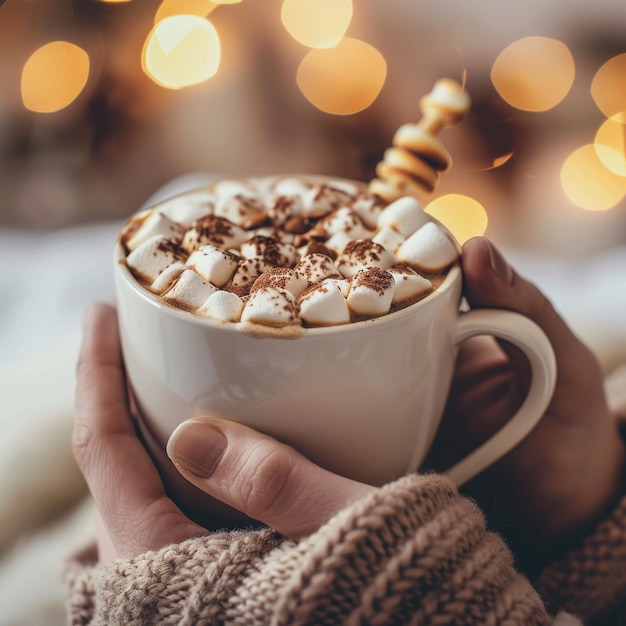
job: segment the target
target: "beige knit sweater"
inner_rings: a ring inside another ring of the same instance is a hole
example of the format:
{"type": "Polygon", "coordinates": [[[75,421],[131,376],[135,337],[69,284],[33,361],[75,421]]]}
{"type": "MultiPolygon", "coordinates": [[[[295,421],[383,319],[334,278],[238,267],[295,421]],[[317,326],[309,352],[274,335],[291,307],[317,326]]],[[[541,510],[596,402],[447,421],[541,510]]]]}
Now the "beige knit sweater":
{"type": "Polygon", "coordinates": [[[544,570],[534,586],[514,569],[511,554],[499,535],[486,530],[484,516],[472,501],[460,495],[450,481],[438,475],[409,475],[380,489],[341,512],[311,536],[295,544],[271,530],[221,532],[173,545],[104,567],[97,565],[93,547],[71,562],[66,572],[70,624],[103,625],[259,625],[286,626],[313,625],[485,624],[514,626],[580,624],[599,625],[626,624],[626,496],[607,519],[601,523],[576,550],[544,570]]]}

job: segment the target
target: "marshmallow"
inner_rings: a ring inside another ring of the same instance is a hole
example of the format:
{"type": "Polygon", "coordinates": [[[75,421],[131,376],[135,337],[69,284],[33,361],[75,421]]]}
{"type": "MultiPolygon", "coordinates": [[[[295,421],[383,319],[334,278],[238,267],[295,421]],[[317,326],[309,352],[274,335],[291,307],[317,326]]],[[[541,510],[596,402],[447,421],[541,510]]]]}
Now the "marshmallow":
{"type": "Polygon", "coordinates": [[[405,239],[399,232],[388,226],[381,228],[372,239],[372,241],[381,245],[389,251],[395,252],[405,239]]]}
{"type": "Polygon", "coordinates": [[[301,180],[296,178],[282,178],[275,183],[273,191],[276,196],[295,197],[302,198],[310,188],[301,180]]]}
{"type": "Polygon", "coordinates": [[[397,304],[417,299],[431,292],[433,288],[431,281],[417,273],[416,271],[409,267],[397,266],[388,270],[393,277],[395,282],[395,286],[393,296],[392,303],[397,304]]]}
{"type": "Polygon", "coordinates": [[[313,212],[318,213],[329,212],[350,203],[351,195],[343,189],[325,184],[321,184],[314,186],[306,192],[302,198],[305,212],[313,212]]]}
{"type": "Polygon", "coordinates": [[[382,207],[379,203],[379,200],[372,194],[365,194],[365,193],[358,196],[355,200],[352,206],[353,211],[358,215],[367,228],[372,230],[376,229],[378,217],[382,211],[382,207]]]}
{"type": "Polygon", "coordinates": [[[263,204],[259,200],[243,195],[235,195],[233,196],[219,197],[216,202],[214,211],[214,215],[224,218],[237,225],[247,230],[260,226],[268,221],[268,215],[263,204]]]}
{"type": "Polygon", "coordinates": [[[345,233],[352,239],[362,239],[366,238],[372,234],[365,226],[359,216],[351,208],[343,207],[334,211],[322,219],[315,227],[315,233],[323,234],[326,237],[330,237],[335,234],[340,232],[345,233]]]}
{"type": "Polygon", "coordinates": [[[210,283],[206,282],[196,273],[193,270],[185,268],[167,291],[162,296],[164,300],[173,304],[180,308],[193,311],[202,305],[211,294],[217,291],[216,287],[210,283]]]}
{"type": "Polygon", "coordinates": [[[193,225],[184,235],[182,243],[182,247],[190,253],[201,245],[210,244],[225,250],[238,247],[250,236],[243,229],[224,218],[212,215],[208,215],[196,221],[193,225]]]}
{"type": "Polygon", "coordinates": [[[333,279],[327,279],[322,282],[311,287],[301,294],[297,301],[300,313],[300,318],[307,324],[311,326],[326,326],[350,323],[350,311],[345,298],[340,289],[335,283],[333,279]]]}
{"type": "Polygon", "coordinates": [[[375,267],[383,269],[388,269],[397,263],[396,259],[394,254],[379,244],[370,240],[357,240],[347,244],[337,261],[338,268],[342,275],[346,277],[351,277],[359,271],[368,267],[375,267]]]}
{"type": "Polygon", "coordinates": [[[328,182],[327,185],[329,189],[340,192],[354,198],[357,194],[359,192],[359,188],[353,183],[347,180],[340,180],[336,179],[328,182]]]}
{"type": "Polygon", "coordinates": [[[195,311],[198,315],[224,322],[239,322],[244,305],[242,300],[235,294],[227,291],[220,290],[212,293],[200,307],[195,311]]]}
{"type": "Polygon", "coordinates": [[[242,181],[226,179],[217,182],[214,187],[214,191],[218,198],[225,198],[238,195],[251,198],[255,198],[257,194],[253,186],[242,181]]]}
{"type": "Polygon", "coordinates": [[[250,259],[258,258],[262,259],[271,265],[282,267],[292,267],[297,262],[297,251],[293,245],[279,242],[273,238],[256,235],[242,244],[240,249],[242,257],[250,259]]]}
{"type": "Polygon", "coordinates": [[[140,245],[128,255],[126,261],[127,265],[136,277],[146,282],[151,283],[167,268],[175,262],[185,260],[185,255],[178,245],[168,240],[166,237],[158,235],[149,239],[140,245]]]}
{"type": "Polygon", "coordinates": [[[304,210],[303,199],[299,196],[278,196],[268,209],[268,214],[271,219],[273,224],[284,227],[289,232],[299,232],[304,228],[305,222],[298,219],[304,210]]]}
{"type": "Polygon", "coordinates": [[[298,322],[297,305],[295,297],[288,291],[283,289],[265,288],[261,288],[249,294],[251,295],[245,305],[241,315],[241,321],[265,325],[275,327],[281,327],[298,322]]]}
{"type": "Polygon", "coordinates": [[[159,211],[170,219],[180,224],[187,229],[198,219],[213,212],[215,200],[215,195],[209,191],[203,190],[199,190],[174,197],[161,204],[156,207],[159,211]]]}
{"type": "Polygon", "coordinates": [[[238,294],[244,295],[248,293],[256,279],[264,272],[273,267],[262,259],[256,258],[254,259],[240,259],[236,270],[228,286],[228,288],[238,294]]]}
{"type": "Polygon", "coordinates": [[[261,288],[272,288],[285,289],[297,297],[308,287],[308,281],[294,270],[286,267],[276,267],[263,272],[255,281],[251,289],[251,292],[261,288]]]}
{"type": "Polygon", "coordinates": [[[254,235],[259,235],[265,237],[270,237],[281,243],[286,243],[293,244],[295,236],[292,233],[286,232],[272,226],[266,226],[254,230],[254,235]]]}
{"type": "Polygon", "coordinates": [[[291,177],[222,181],[213,186],[175,197],[130,218],[119,241],[126,246],[128,268],[146,288],[175,306],[221,322],[250,321],[271,326],[302,323],[306,326],[325,326],[373,317],[407,306],[430,293],[434,287],[425,275],[447,269],[461,254],[453,237],[435,220],[427,215],[416,199],[406,194],[385,207],[381,197],[365,191],[363,185],[337,180],[321,184],[314,177],[291,177]]]}
{"type": "Polygon", "coordinates": [[[338,232],[331,236],[325,243],[326,246],[338,254],[342,253],[348,243],[349,243],[354,239],[344,232],[338,232]]]}
{"type": "Polygon", "coordinates": [[[151,291],[157,294],[161,294],[167,290],[177,278],[185,266],[182,261],[176,261],[173,263],[157,276],[157,277],[152,283],[150,287],[151,291]]]}
{"type": "Polygon", "coordinates": [[[300,254],[300,258],[316,253],[320,253],[325,255],[335,261],[337,257],[337,253],[333,250],[329,248],[323,243],[315,239],[308,239],[305,245],[297,249],[299,254],[300,254]]]}
{"type": "Polygon", "coordinates": [[[129,251],[133,251],[140,245],[149,239],[156,236],[163,236],[173,241],[179,242],[183,237],[185,230],[181,225],[175,222],[159,211],[154,209],[148,209],[133,217],[123,232],[122,237],[123,242],[129,251]]]}
{"type": "Polygon", "coordinates": [[[459,256],[458,248],[437,223],[430,221],[414,233],[401,245],[396,254],[399,262],[408,264],[415,268],[430,271],[440,271],[451,265],[459,256]]]}
{"type": "Polygon", "coordinates": [[[376,316],[383,315],[389,312],[393,297],[395,285],[393,276],[385,270],[376,267],[372,267],[358,271],[351,279],[351,286],[347,301],[350,308],[354,313],[369,316],[376,316]]]}
{"type": "Polygon", "coordinates": [[[344,279],[332,278],[330,279],[325,279],[325,281],[331,282],[336,285],[344,297],[347,298],[350,290],[351,283],[349,279],[344,279]]]}
{"type": "Polygon", "coordinates": [[[295,268],[296,273],[305,278],[309,284],[317,283],[326,278],[342,278],[342,276],[333,263],[331,258],[323,254],[318,253],[314,253],[302,258],[295,268]]]}
{"type": "Polygon", "coordinates": [[[410,196],[405,196],[396,200],[383,209],[378,218],[378,228],[390,227],[398,232],[406,238],[422,226],[429,221],[429,217],[423,210],[419,202],[414,198],[410,196]]]}
{"type": "Polygon", "coordinates": [[[231,279],[237,268],[239,261],[238,257],[228,251],[222,250],[212,245],[208,244],[199,247],[191,254],[187,260],[186,265],[196,271],[205,281],[209,282],[218,287],[223,287],[231,279]]]}

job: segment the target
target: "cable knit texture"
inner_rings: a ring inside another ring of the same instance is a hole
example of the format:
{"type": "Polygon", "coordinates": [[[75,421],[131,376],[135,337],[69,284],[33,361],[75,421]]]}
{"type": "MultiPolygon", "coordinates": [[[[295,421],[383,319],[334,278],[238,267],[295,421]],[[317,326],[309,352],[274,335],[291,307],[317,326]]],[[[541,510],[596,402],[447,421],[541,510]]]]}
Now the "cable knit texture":
{"type": "Polygon", "coordinates": [[[549,606],[562,608],[584,618],[586,624],[601,626],[615,624],[626,624],[626,497],[624,497],[608,519],[602,522],[593,533],[586,538],[580,548],[572,552],[560,561],[552,564],[544,570],[536,583],[536,587],[549,606]]]}
{"type": "Polygon", "coordinates": [[[86,564],[90,555],[85,554],[70,564],[66,573],[71,624],[131,625],[160,624],[202,625],[206,624],[294,626],[307,625],[492,624],[529,626],[553,623],[530,583],[513,569],[511,556],[500,537],[486,530],[483,515],[470,500],[459,496],[451,481],[436,475],[411,475],[383,487],[338,514],[314,534],[298,543],[287,541],[271,530],[218,533],[177,544],[127,560],[119,560],[105,568],[86,564]]]}

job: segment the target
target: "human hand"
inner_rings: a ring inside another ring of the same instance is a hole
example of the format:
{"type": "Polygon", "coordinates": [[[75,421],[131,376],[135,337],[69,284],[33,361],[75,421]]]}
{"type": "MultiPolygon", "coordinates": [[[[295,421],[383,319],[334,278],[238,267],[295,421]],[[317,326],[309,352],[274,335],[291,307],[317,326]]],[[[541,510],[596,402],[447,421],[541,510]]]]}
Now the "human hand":
{"type": "MultiPolygon", "coordinates": [[[[130,557],[196,536],[206,534],[207,530],[189,520],[167,496],[161,478],[136,433],[130,414],[115,311],[111,306],[99,304],[92,307],[85,316],[84,335],[77,371],[76,416],[72,441],[74,455],[92,493],[98,514],[98,545],[100,561],[106,562],[119,557],[130,557]]],[[[170,439],[168,451],[185,477],[205,492],[256,520],[267,524],[293,540],[313,532],[345,506],[371,492],[374,488],[333,474],[311,463],[291,448],[241,425],[223,420],[205,418],[187,420],[170,439]]]]}
{"type": "MultiPolygon", "coordinates": [[[[602,372],[593,354],[573,334],[543,294],[532,284],[515,273],[492,243],[483,238],[475,238],[464,244],[462,258],[465,296],[472,308],[490,307],[513,310],[527,316],[541,327],[553,346],[557,362],[557,382],[553,398],[543,418],[529,436],[505,457],[467,486],[467,491],[481,502],[502,532],[528,549],[531,545],[544,552],[547,546],[555,548],[574,540],[603,514],[619,494],[624,463],[624,445],[615,419],[610,415],[604,393],[602,372]]],[[[432,468],[443,470],[465,455],[502,426],[518,408],[528,389],[530,373],[525,357],[512,345],[479,336],[462,344],[447,408],[428,462],[432,468]]]]}

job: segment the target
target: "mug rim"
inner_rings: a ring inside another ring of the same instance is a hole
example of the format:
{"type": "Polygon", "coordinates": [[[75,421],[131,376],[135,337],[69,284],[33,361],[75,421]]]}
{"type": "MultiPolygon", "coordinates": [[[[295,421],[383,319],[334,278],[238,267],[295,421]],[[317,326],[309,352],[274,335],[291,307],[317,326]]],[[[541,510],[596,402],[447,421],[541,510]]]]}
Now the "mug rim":
{"type": "Polygon", "coordinates": [[[283,339],[296,339],[303,336],[332,335],[338,333],[357,332],[365,328],[370,329],[373,324],[377,326],[386,325],[413,315],[417,312],[430,307],[447,295],[461,278],[460,259],[457,259],[449,269],[442,283],[431,293],[419,301],[397,311],[369,319],[343,324],[318,327],[299,327],[297,332],[281,334],[280,328],[266,327],[262,325],[244,324],[240,322],[224,322],[200,316],[161,301],[157,295],[151,292],[134,277],[126,265],[123,247],[118,237],[114,249],[114,263],[116,273],[135,294],[170,318],[204,328],[208,327],[250,336],[283,339]]]}

